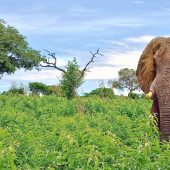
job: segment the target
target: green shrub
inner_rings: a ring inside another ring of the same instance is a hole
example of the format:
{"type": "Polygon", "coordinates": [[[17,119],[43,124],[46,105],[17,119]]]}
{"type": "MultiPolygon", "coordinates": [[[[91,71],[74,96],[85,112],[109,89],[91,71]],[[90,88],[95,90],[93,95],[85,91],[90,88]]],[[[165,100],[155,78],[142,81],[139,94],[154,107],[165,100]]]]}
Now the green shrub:
{"type": "Polygon", "coordinates": [[[84,97],[85,96],[86,97],[90,96],[94,96],[95,95],[100,97],[101,98],[106,98],[106,97],[114,99],[115,97],[116,99],[116,95],[115,95],[113,90],[109,88],[104,88],[106,87],[102,88],[98,88],[94,90],[89,93],[85,93],[84,97]]]}
{"type": "Polygon", "coordinates": [[[127,97],[134,99],[139,99],[140,97],[140,95],[136,93],[129,93],[129,96],[127,97]]]}
{"type": "Polygon", "coordinates": [[[139,96],[143,99],[145,99],[145,94],[144,93],[139,96]]]}
{"type": "Polygon", "coordinates": [[[153,115],[149,115],[150,109],[152,104],[152,100],[143,100],[145,99],[136,100],[120,97],[113,100],[109,98],[101,98],[96,96],[81,98],[83,106],[85,107],[85,113],[77,114],[77,99],[69,100],[63,97],[49,96],[36,96],[16,95],[10,96],[0,95],[0,170],[11,169],[17,170],[26,169],[46,169],[52,170],[57,169],[61,170],[66,169],[87,169],[91,170],[106,169],[124,170],[133,169],[170,169],[169,160],[170,155],[168,142],[161,143],[158,130],[155,125],[151,126],[155,120],[153,115]]]}
{"type": "Polygon", "coordinates": [[[10,89],[10,90],[6,92],[5,90],[2,94],[3,95],[12,95],[19,94],[24,95],[25,94],[24,89],[25,88],[12,88],[14,89],[10,89]]]}

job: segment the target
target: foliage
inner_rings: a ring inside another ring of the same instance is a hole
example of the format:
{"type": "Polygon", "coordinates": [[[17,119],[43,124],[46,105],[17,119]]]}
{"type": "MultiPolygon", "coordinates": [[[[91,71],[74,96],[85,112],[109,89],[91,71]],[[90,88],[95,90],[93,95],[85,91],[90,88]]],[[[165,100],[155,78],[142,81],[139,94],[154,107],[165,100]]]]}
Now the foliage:
{"type": "Polygon", "coordinates": [[[33,95],[34,94],[38,94],[42,93],[44,95],[54,95],[58,97],[59,97],[63,96],[61,91],[61,87],[59,86],[54,86],[56,85],[49,86],[42,83],[36,82],[31,83],[30,81],[29,86],[29,88],[33,95]]]}
{"type": "Polygon", "coordinates": [[[78,64],[76,60],[76,58],[74,58],[73,61],[69,61],[67,66],[66,67],[67,72],[66,70],[63,74],[62,72],[62,79],[60,81],[61,87],[64,94],[66,95],[67,99],[71,99],[75,97],[76,96],[76,92],[77,88],[81,86],[84,81],[83,80],[83,79],[85,75],[83,74],[85,73],[80,70],[80,66],[78,64]]]}
{"type": "Polygon", "coordinates": [[[96,55],[104,56],[103,55],[99,53],[99,48],[96,53],[93,54],[91,51],[92,57],[90,61],[88,62],[84,68],[85,69],[80,70],[80,66],[78,66],[76,59],[75,57],[72,62],[70,61],[69,61],[67,66],[66,67],[65,66],[66,70],[58,67],[57,64],[57,60],[55,56],[55,53],[51,53],[47,50],[44,51],[48,52],[49,57],[50,56],[54,59],[54,63],[50,62],[46,60],[45,61],[44,63],[48,64],[46,65],[40,65],[43,67],[47,67],[54,68],[60,71],[62,71],[62,78],[60,81],[61,86],[63,95],[67,97],[67,99],[74,99],[72,98],[76,97],[77,91],[76,93],[77,88],[81,86],[84,81],[83,81],[86,72],[89,72],[89,67],[90,63],[94,62],[94,57],[95,59],[96,55]]]}
{"type": "Polygon", "coordinates": [[[134,99],[139,99],[140,97],[140,95],[136,93],[130,93],[128,97],[134,99]]]}
{"type": "Polygon", "coordinates": [[[129,94],[133,92],[132,91],[139,89],[140,89],[140,87],[137,79],[136,72],[136,71],[132,69],[124,68],[125,69],[121,69],[118,73],[119,76],[118,81],[109,80],[108,82],[109,86],[110,84],[112,88],[121,89],[119,90],[124,90],[126,88],[130,91],[129,94]]]}
{"type": "Polygon", "coordinates": [[[47,92],[47,86],[45,84],[38,82],[31,83],[30,81],[29,86],[29,88],[32,93],[32,94],[36,94],[43,93],[43,94],[47,92]]]}
{"type": "Polygon", "coordinates": [[[145,99],[145,94],[143,92],[140,97],[143,99],[145,99]]]}
{"type": "Polygon", "coordinates": [[[104,88],[106,87],[102,88],[98,88],[94,90],[93,90],[89,93],[85,93],[85,97],[91,96],[95,95],[100,97],[101,98],[106,98],[106,97],[114,99],[112,98],[116,98],[116,95],[115,95],[113,90],[109,88],[104,88]]]}
{"type": "Polygon", "coordinates": [[[95,96],[81,99],[84,104],[85,112],[77,115],[77,99],[69,100],[65,98],[57,98],[54,96],[45,96],[41,97],[35,96],[6,96],[0,95],[0,155],[0,170],[11,169],[17,170],[26,169],[47,169],[52,170],[57,169],[61,170],[66,169],[113,169],[117,170],[122,169],[126,170],[131,169],[170,169],[169,160],[170,155],[169,150],[169,143],[165,142],[161,144],[158,129],[154,126],[155,120],[152,114],[149,116],[152,100],[142,100],[144,99],[135,100],[128,98],[119,97],[113,100],[107,98],[101,99],[95,96]]]}
{"type": "Polygon", "coordinates": [[[63,96],[64,98],[64,93],[63,95],[62,90],[60,86],[59,85],[57,86],[53,85],[51,86],[47,86],[48,88],[48,92],[46,94],[50,95],[54,95],[58,97],[62,97],[63,96]]]}
{"type": "Polygon", "coordinates": [[[26,90],[23,85],[22,82],[18,87],[18,83],[16,81],[12,81],[11,84],[10,90],[9,91],[5,91],[1,94],[4,95],[13,95],[17,94],[24,95],[26,94],[26,90]]]}
{"type": "Polygon", "coordinates": [[[35,65],[38,70],[39,70],[38,66],[41,61],[45,61],[44,57],[41,57],[40,52],[35,50],[28,46],[28,44],[25,39],[26,39],[26,37],[20,34],[18,30],[13,27],[12,27],[8,25],[7,27],[5,21],[1,20],[0,21],[0,67],[0,73],[2,76],[5,72],[9,74],[14,73],[17,69],[24,68],[26,69],[24,70],[31,70],[35,65]]]}
{"type": "Polygon", "coordinates": [[[10,89],[10,90],[6,92],[5,90],[2,94],[3,95],[12,95],[19,94],[24,95],[25,94],[24,89],[25,88],[12,88],[14,89],[10,89]]]}

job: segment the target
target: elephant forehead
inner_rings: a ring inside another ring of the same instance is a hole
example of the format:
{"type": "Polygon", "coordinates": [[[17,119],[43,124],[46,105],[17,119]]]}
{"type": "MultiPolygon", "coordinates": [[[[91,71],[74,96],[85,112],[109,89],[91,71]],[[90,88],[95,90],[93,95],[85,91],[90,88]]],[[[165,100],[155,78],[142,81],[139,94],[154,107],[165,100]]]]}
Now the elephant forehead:
{"type": "Polygon", "coordinates": [[[168,42],[170,42],[170,37],[167,37],[166,40],[168,42]]]}
{"type": "MultiPolygon", "coordinates": [[[[148,93],[150,88],[150,86],[154,79],[156,75],[155,69],[153,64],[154,56],[153,46],[157,47],[156,45],[158,45],[158,47],[162,46],[162,47],[165,46],[168,50],[170,46],[169,47],[170,38],[161,37],[157,37],[150,41],[150,42],[146,47],[143,52],[141,56],[140,57],[137,68],[136,75],[138,76],[138,80],[142,90],[146,93],[148,93]],[[168,43],[165,43],[166,42],[168,43]]],[[[162,56],[158,58],[164,58],[162,56]]],[[[161,62],[162,62],[162,60],[158,61],[161,62]]],[[[158,51],[157,48],[156,51],[158,51]]],[[[163,50],[162,52],[164,52],[163,50]]]]}

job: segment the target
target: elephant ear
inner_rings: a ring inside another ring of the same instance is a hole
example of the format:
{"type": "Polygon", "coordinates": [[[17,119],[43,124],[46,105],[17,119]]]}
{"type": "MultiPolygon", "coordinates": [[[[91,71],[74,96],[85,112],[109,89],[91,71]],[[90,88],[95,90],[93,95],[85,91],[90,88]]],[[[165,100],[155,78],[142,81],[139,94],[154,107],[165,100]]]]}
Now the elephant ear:
{"type": "Polygon", "coordinates": [[[162,37],[157,37],[150,41],[151,42],[147,45],[142,54],[140,57],[137,68],[136,74],[138,78],[139,83],[141,88],[144,92],[145,94],[149,92],[150,87],[156,75],[156,73],[153,64],[153,58],[154,54],[153,53],[153,48],[158,42],[164,40],[162,39],[166,39],[162,37]]]}

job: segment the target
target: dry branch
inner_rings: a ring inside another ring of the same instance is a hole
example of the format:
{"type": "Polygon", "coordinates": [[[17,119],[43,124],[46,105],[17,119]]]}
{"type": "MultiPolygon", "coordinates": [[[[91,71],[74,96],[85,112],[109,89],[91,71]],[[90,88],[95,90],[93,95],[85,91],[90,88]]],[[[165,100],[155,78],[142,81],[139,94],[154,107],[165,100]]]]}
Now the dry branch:
{"type": "Polygon", "coordinates": [[[47,58],[45,63],[49,65],[44,66],[42,65],[40,66],[44,67],[52,67],[57,69],[65,73],[65,70],[60,68],[56,66],[57,60],[55,56],[55,53],[51,53],[47,50],[43,50],[49,53],[47,54],[52,57],[54,59],[54,63],[51,63],[47,61],[47,58]]]}
{"type": "MultiPolygon", "coordinates": [[[[40,65],[43,67],[52,67],[57,69],[65,73],[66,71],[65,70],[60,68],[56,66],[57,60],[55,56],[55,53],[51,53],[47,50],[43,50],[49,53],[47,54],[52,57],[54,59],[54,63],[51,63],[47,61],[47,58],[45,63],[48,64],[46,66],[40,65]]],[[[80,79],[84,76],[84,72],[89,70],[91,68],[87,68],[91,62],[94,62],[94,58],[95,58],[97,54],[101,56],[103,56],[103,55],[99,53],[99,48],[96,53],[93,54],[90,50],[90,52],[92,55],[92,57],[90,61],[89,61],[81,72],[82,72],[82,76],[81,74],[80,79]]]]}

